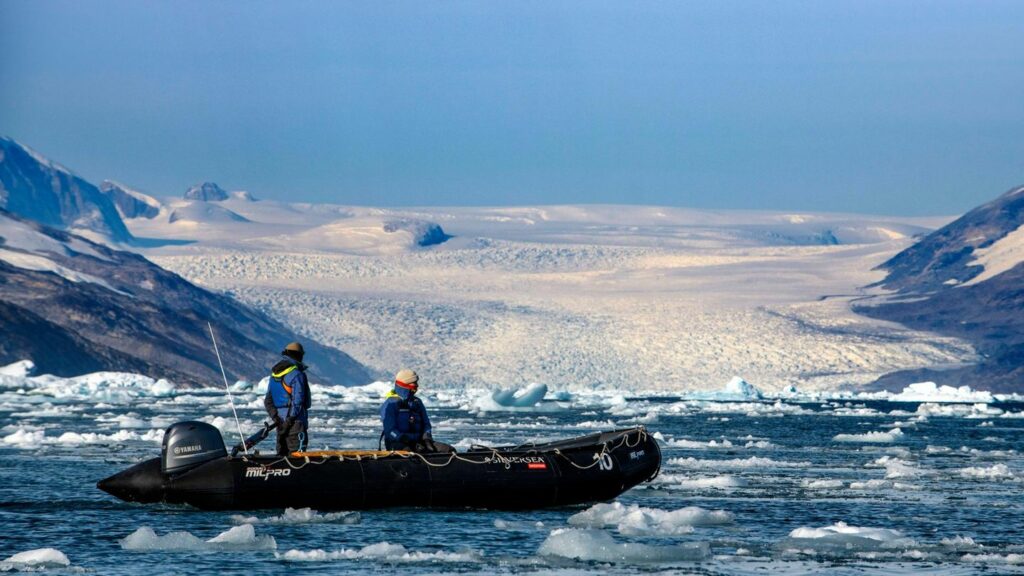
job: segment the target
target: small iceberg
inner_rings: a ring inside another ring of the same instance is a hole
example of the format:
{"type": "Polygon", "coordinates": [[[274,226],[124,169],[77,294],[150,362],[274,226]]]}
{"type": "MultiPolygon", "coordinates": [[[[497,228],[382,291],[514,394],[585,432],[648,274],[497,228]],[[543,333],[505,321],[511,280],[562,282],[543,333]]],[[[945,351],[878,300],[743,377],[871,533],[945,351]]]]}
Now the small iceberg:
{"type": "Polygon", "coordinates": [[[33,550],[17,553],[0,562],[0,571],[17,570],[41,570],[49,568],[64,568],[70,566],[70,562],[67,556],[62,552],[54,548],[42,548],[33,550]]]}
{"type": "Polygon", "coordinates": [[[5,366],[0,367],[0,376],[9,376],[23,378],[28,377],[34,374],[36,370],[36,365],[30,360],[21,360],[5,366]]]}
{"type": "Polygon", "coordinates": [[[946,385],[939,386],[933,382],[923,382],[909,385],[901,392],[890,397],[889,401],[900,402],[958,403],[992,403],[997,401],[990,391],[975,390],[968,386],[961,386],[957,388],[946,385]]]}
{"type": "Polygon", "coordinates": [[[699,392],[692,395],[688,395],[689,398],[698,400],[719,401],[751,401],[764,399],[764,395],[761,391],[741,377],[735,376],[727,383],[722,390],[714,392],[699,392]]]}
{"type": "Polygon", "coordinates": [[[276,550],[276,542],[273,536],[256,534],[252,524],[243,524],[234,527],[208,540],[204,540],[186,531],[172,532],[162,536],[157,535],[153,529],[147,526],[143,526],[120,541],[123,550],[136,551],[227,551],[250,550],[276,550]]]}
{"type": "Polygon", "coordinates": [[[475,400],[470,408],[480,411],[533,411],[547,408],[556,409],[555,404],[543,405],[543,401],[549,389],[545,384],[534,383],[525,387],[496,390],[485,394],[475,400]]]}
{"type": "Polygon", "coordinates": [[[728,512],[720,510],[712,511],[693,506],[674,510],[666,510],[642,507],[636,505],[626,506],[617,501],[612,503],[599,503],[584,511],[571,516],[568,520],[569,525],[590,528],[615,527],[620,534],[634,536],[651,534],[664,535],[676,535],[692,533],[695,526],[723,525],[733,523],[733,516],[728,512]]]}
{"type": "Polygon", "coordinates": [[[696,561],[710,557],[710,546],[704,542],[660,546],[636,543],[619,543],[609,534],[601,530],[585,529],[555,529],[541,545],[537,552],[541,555],[561,557],[585,561],[633,564],[696,561]]]}

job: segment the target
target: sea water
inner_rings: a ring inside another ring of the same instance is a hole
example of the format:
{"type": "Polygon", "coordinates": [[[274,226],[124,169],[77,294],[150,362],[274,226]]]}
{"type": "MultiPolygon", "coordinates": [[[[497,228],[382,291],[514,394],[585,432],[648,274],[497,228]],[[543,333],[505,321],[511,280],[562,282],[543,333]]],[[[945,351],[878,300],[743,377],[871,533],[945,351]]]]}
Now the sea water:
{"type": "MultiPolygon", "coordinates": [[[[576,436],[596,431],[643,424],[660,440],[664,459],[660,476],[607,503],[528,511],[394,509],[357,511],[284,510],[205,512],[187,506],[126,504],[96,489],[96,481],[157,454],[164,427],[176,421],[201,418],[220,427],[229,446],[239,436],[222,390],[179,390],[164,383],[107,375],[83,381],[14,379],[0,381],[0,569],[127,574],[233,573],[274,574],[290,570],[329,574],[377,572],[586,574],[593,573],[805,574],[825,570],[843,574],[1024,572],[1024,405],[1018,403],[940,404],[875,401],[713,401],[668,397],[550,392],[538,405],[505,409],[479,400],[480,392],[424,391],[437,439],[465,448],[472,444],[501,445],[576,436]]],[[[315,388],[311,437],[313,448],[376,448],[379,431],[377,408],[386,384],[343,390],[315,388]]],[[[260,392],[240,383],[234,395],[246,434],[255,431],[262,417],[260,392]]],[[[271,438],[260,448],[273,450],[271,438]]]]}

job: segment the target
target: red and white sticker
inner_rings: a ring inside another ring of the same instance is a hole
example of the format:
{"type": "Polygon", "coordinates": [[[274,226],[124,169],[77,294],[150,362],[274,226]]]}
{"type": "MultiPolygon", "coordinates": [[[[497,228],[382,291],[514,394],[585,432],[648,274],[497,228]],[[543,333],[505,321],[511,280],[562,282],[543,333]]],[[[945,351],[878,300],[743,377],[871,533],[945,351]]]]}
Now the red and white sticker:
{"type": "Polygon", "coordinates": [[[546,463],[542,462],[531,462],[527,464],[528,469],[535,470],[541,470],[547,468],[546,463]]]}

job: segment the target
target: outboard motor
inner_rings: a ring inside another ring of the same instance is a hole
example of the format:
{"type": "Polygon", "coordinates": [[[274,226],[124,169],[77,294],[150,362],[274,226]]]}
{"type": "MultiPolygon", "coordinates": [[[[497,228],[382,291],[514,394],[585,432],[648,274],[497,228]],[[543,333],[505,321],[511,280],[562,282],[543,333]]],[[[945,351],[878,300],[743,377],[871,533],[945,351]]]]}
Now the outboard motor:
{"type": "Polygon", "coordinates": [[[165,474],[172,474],[186,470],[206,462],[227,456],[226,448],[220,431],[212,425],[198,421],[188,421],[175,424],[166,429],[162,444],[161,463],[161,471],[165,474]]]}

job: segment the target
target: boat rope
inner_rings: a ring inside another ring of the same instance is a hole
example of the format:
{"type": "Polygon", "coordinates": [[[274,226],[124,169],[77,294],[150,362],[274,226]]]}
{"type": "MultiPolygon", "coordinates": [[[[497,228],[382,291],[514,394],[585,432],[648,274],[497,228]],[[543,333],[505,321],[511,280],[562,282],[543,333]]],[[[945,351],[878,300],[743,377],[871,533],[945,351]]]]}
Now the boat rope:
{"type": "MultiPolygon", "coordinates": [[[[297,457],[283,457],[268,463],[252,462],[266,469],[283,462],[294,470],[299,470],[310,464],[321,465],[333,459],[344,461],[360,461],[365,458],[376,460],[382,457],[417,458],[430,467],[439,468],[448,466],[456,460],[476,465],[483,465],[496,463],[503,464],[506,469],[510,469],[513,462],[510,458],[502,455],[497,448],[489,447],[491,454],[480,460],[464,457],[454,452],[450,453],[448,459],[443,462],[433,463],[424,454],[402,451],[391,451],[381,454],[376,453],[364,455],[358,454],[314,455],[319,461],[313,459],[309,456],[300,456],[304,461],[297,466],[291,462],[297,457]]],[[[593,455],[593,462],[586,465],[579,464],[557,448],[548,452],[565,460],[577,469],[588,470],[600,464],[605,455],[622,447],[633,448],[639,446],[647,436],[646,430],[641,427],[625,432],[614,446],[610,447],[607,441],[602,443],[600,451],[593,455]],[[629,437],[633,432],[637,433],[636,441],[630,444],[629,437]]],[[[527,453],[542,454],[546,451],[533,449],[527,453]]],[[[242,457],[242,461],[249,462],[248,457],[242,457]]]]}

